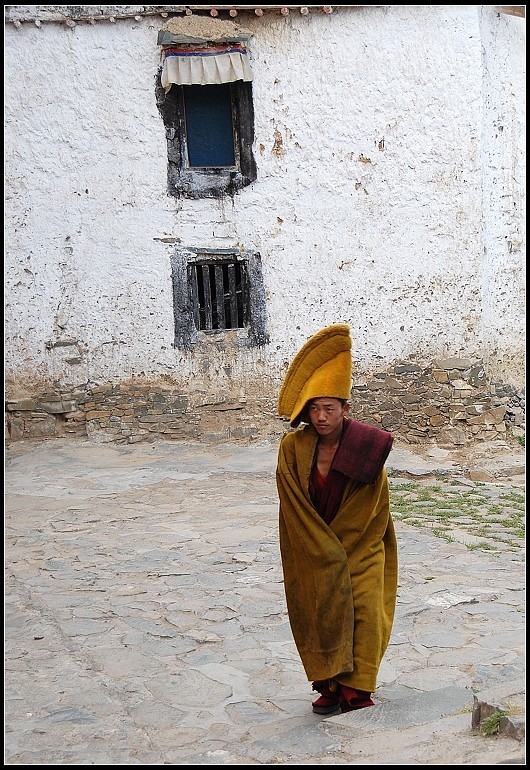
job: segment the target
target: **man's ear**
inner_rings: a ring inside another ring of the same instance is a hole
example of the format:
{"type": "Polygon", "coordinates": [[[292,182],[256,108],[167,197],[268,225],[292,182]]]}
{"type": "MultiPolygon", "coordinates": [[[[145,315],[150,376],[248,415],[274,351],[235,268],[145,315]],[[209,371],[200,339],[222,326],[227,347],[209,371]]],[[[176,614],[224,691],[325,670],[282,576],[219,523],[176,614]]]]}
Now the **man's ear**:
{"type": "Polygon", "coordinates": [[[350,404],[347,402],[344,406],[344,414],[346,414],[350,409],[350,404]]]}

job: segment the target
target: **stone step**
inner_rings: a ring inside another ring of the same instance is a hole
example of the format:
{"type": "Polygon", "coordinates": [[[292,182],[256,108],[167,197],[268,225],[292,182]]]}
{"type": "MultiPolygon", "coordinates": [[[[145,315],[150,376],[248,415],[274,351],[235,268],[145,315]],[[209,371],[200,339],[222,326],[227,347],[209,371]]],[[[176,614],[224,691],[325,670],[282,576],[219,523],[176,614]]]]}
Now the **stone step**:
{"type": "Polygon", "coordinates": [[[505,735],[515,738],[521,742],[525,740],[525,694],[524,683],[518,680],[499,684],[475,694],[472,715],[472,729],[480,730],[482,722],[496,712],[504,714],[499,721],[498,735],[505,735]]]}
{"type": "Polygon", "coordinates": [[[354,727],[356,731],[370,733],[387,729],[402,728],[424,724],[467,709],[471,714],[474,698],[473,693],[468,689],[455,686],[449,686],[426,692],[417,692],[407,697],[382,703],[377,703],[376,706],[329,717],[325,721],[331,730],[335,729],[339,732],[354,727]]]}
{"type": "Polygon", "coordinates": [[[479,757],[492,764],[524,764],[525,713],[524,708],[524,682],[518,681],[496,685],[476,694],[469,689],[452,685],[430,691],[420,692],[379,703],[373,707],[329,717],[323,720],[320,726],[324,733],[339,740],[350,756],[359,756],[359,763],[380,764],[476,764],[479,757]],[[490,736],[481,729],[482,721],[496,712],[506,714],[498,720],[498,729],[490,736]]]}
{"type": "Polygon", "coordinates": [[[417,692],[407,697],[376,704],[375,708],[369,708],[330,717],[325,720],[327,724],[339,731],[354,725],[356,730],[370,732],[390,728],[400,728],[423,724],[466,710],[471,712],[470,725],[471,729],[480,732],[482,721],[498,711],[504,715],[500,718],[498,734],[504,734],[522,741],[525,737],[525,691],[523,683],[517,680],[498,684],[474,694],[467,688],[458,687],[453,685],[425,692],[417,692]]]}

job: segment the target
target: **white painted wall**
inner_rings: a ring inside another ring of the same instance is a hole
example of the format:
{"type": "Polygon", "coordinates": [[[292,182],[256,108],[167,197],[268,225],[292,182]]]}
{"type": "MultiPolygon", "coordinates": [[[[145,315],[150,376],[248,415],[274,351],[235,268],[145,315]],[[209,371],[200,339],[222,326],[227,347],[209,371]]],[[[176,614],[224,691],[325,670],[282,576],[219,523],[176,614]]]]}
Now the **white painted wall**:
{"type": "Polygon", "coordinates": [[[490,373],[502,379],[508,373],[520,381],[524,370],[525,352],[526,220],[524,214],[526,207],[526,89],[521,86],[525,81],[525,59],[520,55],[525,48],[525,22],[518,18],[503,15],[498,18],[489,11],[481,16],[481,36],[483,40],[483,92],[482,165],[484,178],[483,217],[484,261],[482,277],[484,358],[490,373]]]}
{"type": "Polygon", "coordinates": [[[258,381],[273,394],[293,354],[310,335],[333,322],[351,323],[355,359],[359,371],[378,369],[397,359],[410,357],[429,362],[438,356],[484,356],[497,377],[520,386],[524,379],[524,121],[525,20],[495,13],[495,6],[341,6],[331,14],[239,16],[255,35],[250,43],[254,79],[256,182],[228,200],[176,200],[166,194],[167,153],[163,123],[155,103],[155,82],[160,53],[156,40],[163,18],[79,24],[72,29],[56,24],[5,26],[6,327],[5,371],[9,398],[49,382],[70,387],[140,378],[195,388],[245,394],[258,381]],[[174,349],[170,254],[173,247],[160,239],[174,237],[187,247],[255,249],[262,254],[270,344],[259,350],[241,350],[236,359],[202,345],[194,355],[174,349]]]}

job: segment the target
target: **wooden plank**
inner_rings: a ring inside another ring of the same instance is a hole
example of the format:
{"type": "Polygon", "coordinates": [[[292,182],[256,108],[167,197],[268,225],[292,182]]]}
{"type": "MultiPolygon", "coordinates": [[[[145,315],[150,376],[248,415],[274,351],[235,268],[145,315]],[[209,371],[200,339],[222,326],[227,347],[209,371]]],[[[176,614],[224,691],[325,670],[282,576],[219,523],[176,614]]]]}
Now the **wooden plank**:
{"type": "Polygon", "coordinates": [[[203,285],[204,305],[205,319],[205,324],[204,326],[205,330],[212,330],[213,326],[211,289],[210,284],[210,265],[204,264],[202,265],[203,285]]]}
{"type": "Polygon", "coordinates": [[[230,328],[238,328],[238,314],[236,288],[236,273],[235,275],[236,268],[234,264],[230,264],[228,268],[229,292],[230,296],[230,313],[231,317],[230,322],[230,328]]]}
{"type": "Polygon", "coordinates": [[[495,7],[498,12],[523,18],[525,18],[525,10],[526,6],[522,5],[516,6],[497,6],[495,7]]]}
{"type": "Polygon", "coordinates": [[[215,271],[215,286],[217,318],[217,329],[226,329],[224,302],[223,270],[221,265],[216,265],[214,269],[215,271]]]}

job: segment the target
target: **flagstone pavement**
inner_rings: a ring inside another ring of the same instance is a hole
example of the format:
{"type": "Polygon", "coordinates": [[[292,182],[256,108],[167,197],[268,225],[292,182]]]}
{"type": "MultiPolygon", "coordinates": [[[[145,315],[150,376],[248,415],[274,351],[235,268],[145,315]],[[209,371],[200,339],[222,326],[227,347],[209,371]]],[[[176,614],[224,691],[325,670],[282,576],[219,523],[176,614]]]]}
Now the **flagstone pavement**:
{"type": "Polygon", "coordinates": [[[278,543],[275,468],[277,447],[272,443],[207,445],[164,442],[130,445],[56,439],[8,443],[5,453],[5,765],[301,764],[524,764],[524,642],[525,574],[523,526],[524,452],[508,447],[484,447],[481,453],[395,445],[387,461],[400,561],[398,600],[392,639],[381,666],[374,708],[326,717],[311,713],[312,694],[292,639],[286,611],[278,543]]]}

